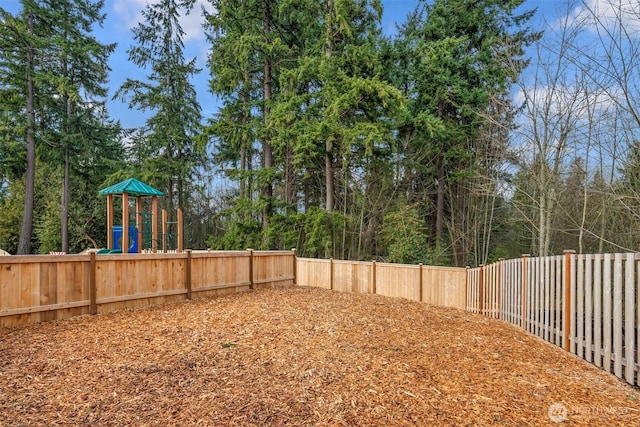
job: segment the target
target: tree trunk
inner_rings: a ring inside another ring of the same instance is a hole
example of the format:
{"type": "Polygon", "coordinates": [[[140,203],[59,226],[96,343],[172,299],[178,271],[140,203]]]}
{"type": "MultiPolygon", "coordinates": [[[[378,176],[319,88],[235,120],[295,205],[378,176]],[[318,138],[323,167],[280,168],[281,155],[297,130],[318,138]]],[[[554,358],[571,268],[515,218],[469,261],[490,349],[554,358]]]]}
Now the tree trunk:
{"type": "MultiPolygon", "coordinates": [[[[287,145],[286,152],[286,163],[285,186],[285,199],[288,204],[295,204],[295,188],[294,184],[295,178],[295,172],[293,162],[294,155],[292,147],[289,145],[287,145]]],[[[298,211],[294,207],[293,212],[298,211]]]]}
{"type": "MultiPolygon", "coordinates": [[[[333,212],[334,208],[334,196],[335,192],[334,185],[334,176],[332,152],[332,142],[328,137],[325,143],[325,184],[326,200],[325,207],[328,212],[333,212]]],[[[333,54],[333,24],[334,0],[326,0],[326,37],[325,56],[328,63],[331,59],[333,54]]]]}
{"type": "Polygon", "coordinates": [[[331,153],[331,143],[327,141],[326,145],[325,162],[325,180],[326,202],[326,208],[327,212],[333,212],[334,206],[334,180],[333,163],[331,153]]]}
{"type": "MultiPolygon", "coordinates": [[[[26,129],[26,150],[25,197],[23,219],[17,253],[19,255],[29,254],[33,225],[33,217],[35,185],[35,163],[36,159],[35,150],[35,122],[34,99],[34,88],[33,75],[35,66],[34,63],[34,50],[30,45],[27,49],[26,90],[27,88],[26,105],[27,124],[26,129]]],[[[33,34],[33,17],[31,14],[27,16],[27,33],[33,34]]]]}
{"type": "Polygon", "coordinates": [[[552,212],[554,212],[555,206],[555,191],[552,187],[550,190],[550,194],[547,201],[547,205],[545,223],[545,237],[544,241],[543,252],[540,256],[547,256],[550,254],[551,232],[552,216],[552,212]]]}
{"type": "Polygon", "coordinates": [[[62,191],[61,212],[61,250],[67,254],[69,251],[68,225],[69,209],[69,185],[70,163],[70,154],[68,145],[65,145],[64,150],[64,170],[62,191]]]}
{"type": "Polygon", "coordinates": [[[437,161],[437,184],[436,207],[436,250],[440,251],[442,240],[441,242],[444,226],[444,210],[445,188],[445,172],[444,159],[442,154],[439,154],[437,161]]]}
{"type": "MultiPolygon", "coordinates": [[[[62,189],[61,212],[61,250],[67,254],[69,251],[69,233],[68,229],[69,217],[69,193],[70,171],[70,156],[69,137],[72,132],[71,126],[72,106],[71,101],[68,95],[65,94],[66,122],[65,130],[66,134],[63,138],[64,142],[64,167],[62,189]]],[[[66,58],[63,67],[63,72],[68,78],[68,66],[67,68],[66,58]]]]}
{"type": "MultiPolygon", "coordinates": [[[[269,123],[270,108],[269,103],[272,96],[272,76],[271,59],[265,51],[264,64],[264,74],[263,89],[264,109],[263,122],[265,126],[269,123]]],[[[265,205],[263,209],[263,230],[267,230],[269,223],[269,218],[271,214],[271,207],[273,192],[272,184],[269,177],[264,185],[263,194],[265,198],[265,205]]],[[[267,130],[263,144],[263,165],[265,169],[269,169],[273,167],[273,154],[271,145],[269,132],[267,130]]],[[[263,27],[265,43],[269,44],[270,24],[269,0],[263,0],[263,27]]]]}
{"type": "Polygon", "coordinates": [[[246,129],[248,124],[249,118],[248,103],[249,105],[249,96],[244,87],[242,91],[243,93],[242,124],[241,143],[239,148],[240,152],[240,166],[241,170],[240,187],[240,198],[242,199],[249,200],[250,184],[248,181],[249,179],[246,173],[250,168],[248,166],[248,153],[249,147],[246,129]]]}
{"type": "MultiPolygon", "coordinates": [[[[445,170],[444,151],[444,147],[441,147],[437,155],[437,184],[436,207],[436,222],[435,226],[436,242],[436,251],[439,252],[441,248],[444,223],[444,211],[445,189],[445,170]]],[[[441,99],[438,103],[438,117],[441,118],[444,116],[444,103],[441,99]]]]}

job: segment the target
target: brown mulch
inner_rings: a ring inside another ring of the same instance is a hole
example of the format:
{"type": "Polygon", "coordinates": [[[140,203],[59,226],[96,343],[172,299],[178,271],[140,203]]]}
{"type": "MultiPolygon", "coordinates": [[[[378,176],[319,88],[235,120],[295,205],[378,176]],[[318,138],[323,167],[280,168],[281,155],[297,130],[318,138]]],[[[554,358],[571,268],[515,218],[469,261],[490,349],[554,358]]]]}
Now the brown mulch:
{"type": "Polygon", "coordinates": [[[215,298],[20,327],[0,329],[0,425],[305,425],[467,425],[543,425],[565,420],[563,425],[640,425],[640,392],[588,363],[509,324],[465,312],[372,295],[348,294],[301,287],[290,287],[255,291],[215,298]]]}

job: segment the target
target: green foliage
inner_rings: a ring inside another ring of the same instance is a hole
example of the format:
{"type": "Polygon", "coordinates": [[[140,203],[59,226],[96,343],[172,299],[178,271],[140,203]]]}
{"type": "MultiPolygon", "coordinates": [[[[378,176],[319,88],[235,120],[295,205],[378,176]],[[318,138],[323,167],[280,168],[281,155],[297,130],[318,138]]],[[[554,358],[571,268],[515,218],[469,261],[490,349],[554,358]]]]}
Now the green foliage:
{"type": "Polygon", "coordinates": [[[20,227],[22,219],[22,211],[24,204],[24,181],[16,180],[10,183],[7,187],[7,193],[4,197],[0,198],[0,248],[8,252],[13,254],[17,253],[18,246],[20,235],[20,227]]]}
{"type": "Polygon", "coordinates": [[[293,214],[275,214],[270,218],[269,225],[266,231],[266,249],[279,249],[284,250],[298,247],[302,237],[304,227],[305,215],[298,213],[293,214]]]}
{"type": "Polygon", "coordinates": [[[250,248],[255,249],[261,249],[261,236],[262,226],[261,222],[248,220],[243,222],[235,222],[230,225],[229,229],[225,230],[221,237],[210,237],[207,241],[208,247],[212,249],[223,250],[242,250],[250,248]]]}
{"type": "Polygon", "coordinates": [[[426,227],[419,214],[419,210],[417,206],[403,205],[396,210],[388,213],[384,216],[382,234],[387,250],[387,260],[394,263],[415,264],[421,263],[428,264],[428,254],[429,250],[426,227]]]}
{"type": "MultiPolygon", "coordinates": [[[[301,256],[388,260],[401,263],[458,264],[502,256],[530,243],[532,208],[526,188],[517,190],[508,205],[496,192],[508,177],[500,172],[515,111],[509,100],[510,89],[525,65],[524,48],[537,38],[527,27],[532,12],[520,13],[523,0],[438,0],[420,3],[392,39],[381,35],[381,2],[377,0],[210,0],[216,12],[205,16],[210,48],[207,65],[211,91],[223,104],[204,127],[191,78],[198,72],[195,60],[184,59],[184,33],[177,18],[183,13],[193,13],[194,0],[163,0],[148,4],[141,23],[133,30],[134,43],[128,51],[130,61],[149,74],[141,79],[128,79],[115,94],[134,108],[153,113],[143,128],[125,134],[110,120],[102,102],[108,69],[104,65],[113,48],[94,39],[90,28],[102,22],[102,1],[62,0],[51,3],[24,1],[35,23],[32,34],[27,31],[26,13],[14,18],[0,10],[0,149],[0,245],[14,250],[25,192],[27,126],[25,74],[35,73],[37,126],[35,133],[39,169],[35,187],[33,251],[59,250],[62,243],[58,226],[68,212],[68,241],[70,252],[105,243],[105,200],[96,196],[98,188],[134,176],[166,192],[160,206],[173,213],[176,205],[186,210],[197,207],[194,242],[217,249],[297,249],[301,256]],[[201,191],[200,171],[212,167],[232,190],[218,194],[201,191]],[[69,201],[60,203],[63,178],[68,178],[69,201]],[[36,48],[38,55],[30,70],[25,52],[36,48]],[[128,141],[126,152],[117,140],[128,141]]],[[[637,180],[629,169],[625,186],[634,189],[637,180]]],[[[532,178],[531,170],[516,179],[523,185],[532,178]]],[[[616,227],[633,219],[619,216],[616,227]]],[[[635,193],[624,192],[630,207],[635,193]]]]}
{"type": "Polygon", "coordinates": [[[303,246],[303,253],[310,257],[329,258],[333,257],[332,248],[332,214],[323,209],[313,206],[305,216],[304,226],[305,240],[303,246]]]}
{"type": "Polygon", "coordinates": [[[61,221],[61,215],[60,204],[61,192],[59,187],[54,187],[52,190],[41,194],[46,195],[46,199],[42,200],[42,208],[39,212],[34,225],[34,233],[37,239],[37,253],[46,254],[52,251],[62,251],[62,237],[59,231],[59,225],[61,221]]]}
{"type": "Polygon", "coordinates": [[[499,246],[493,251],[488,259],[487,264],[491,264],[496,262],[502,259],[511,259],[516,258],[521,255],[511,255],[507,249],[503,247],[499,246]]]}
{"type": "Polygon", "coordinates": [[[508,92],[528,62],[522,59],[524,48],[537,39],[538,34],[531,32],[526,26],[533,12],[518,13],[517,9],[524,1],[484,0],[473,2],[462,0],[436,0],[429,3],[420,3],[400,29],[398,37],[384,44],[384,60],[387,65],[386,78],[400,88],[409,101],[406,113],[399,124],[399,166],[405,172],[399,184],[410,202],[421,201],[429,210],[424,217],[437,254],[448,247],[455,264],[464,265],[468,254],[474,250],[475,233],[478,228],[473,209],[467,208],[467,203],[484,203],[482,194],[492,194],[485,190],[474,195],[474,181],[483,176],[494,176],[499,163],[495,154],[503,152],[503,139],[496,130],[490,130],[493,123],[499,123],[502,129],[512,128],[514,108],[509,103],[508,92]],[[483,132],[495,132],[490,136],[484,136],[483,132]]]}

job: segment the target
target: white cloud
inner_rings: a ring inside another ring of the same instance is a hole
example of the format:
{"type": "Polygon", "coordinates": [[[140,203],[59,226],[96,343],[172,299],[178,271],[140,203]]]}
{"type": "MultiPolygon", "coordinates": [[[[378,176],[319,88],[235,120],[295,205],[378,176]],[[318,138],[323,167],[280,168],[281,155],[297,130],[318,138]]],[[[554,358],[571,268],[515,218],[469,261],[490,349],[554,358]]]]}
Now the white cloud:
{"type": "Polygon", "coordinates": [[[577,22],[584,22],[589,30],[596,31],[598,27],[603,27],[611,30],[622,24],[623,28],[631,35],[636,37],[640,37],[640,3],[636,0],[585,0],[582,5],[575,8],[573,12],[573,19],[577,22]],[[581,20],[586,18],[586,22],[581,20]]]}
{"type": "MultiPolygon", "coordinates": [[[[204,19],[201,12],[203,7],[210,13],[214,10],[212,5],[205,0],[197,0],[193,8],[189,14],[182,13],[179,21],[185,33],[184,42],[203,40],[205,38],[203,26],[204,19]]],[[[148,4],[155,4],[160,2],[160,0],[113,0],[112,7],[113,12],[118,16],[124,27],[130,30],[143,21],[142,11],[146,8],[148,4]]]]}

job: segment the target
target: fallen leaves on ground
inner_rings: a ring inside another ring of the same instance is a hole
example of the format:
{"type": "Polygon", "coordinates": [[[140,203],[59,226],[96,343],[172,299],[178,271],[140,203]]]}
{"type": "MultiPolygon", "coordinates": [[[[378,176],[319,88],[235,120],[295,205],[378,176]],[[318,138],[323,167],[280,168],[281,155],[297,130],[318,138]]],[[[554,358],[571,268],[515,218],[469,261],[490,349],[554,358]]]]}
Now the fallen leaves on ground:
{"type": "Polygon", "coordinates": [[[448,425],[465,426],[510,425],[539,426],[564,420],[564,425],[640,425],[640,392],[586,362],[507,323],[456,310],[372,295],[338,293],[314,288],[290,287],[254,291],[213,298],[27,326],[0,329],[0,425],[227,425],[448,425]]]}

